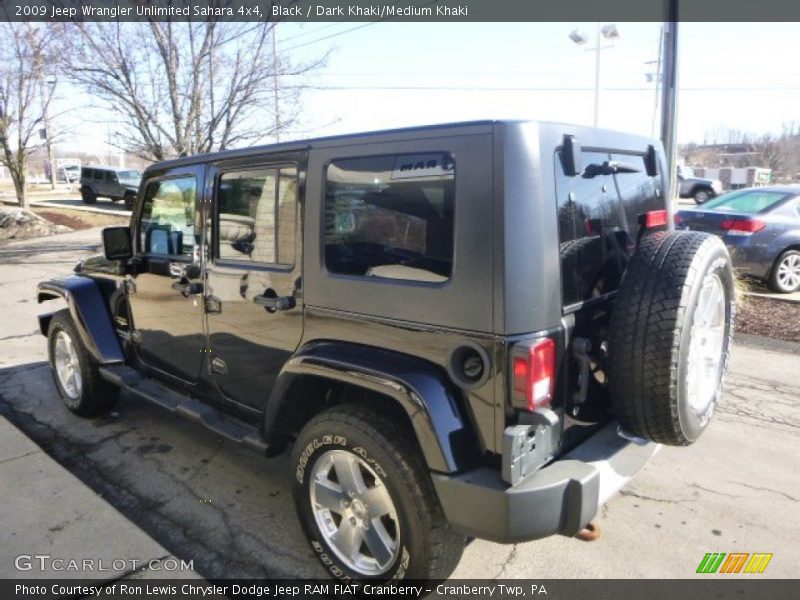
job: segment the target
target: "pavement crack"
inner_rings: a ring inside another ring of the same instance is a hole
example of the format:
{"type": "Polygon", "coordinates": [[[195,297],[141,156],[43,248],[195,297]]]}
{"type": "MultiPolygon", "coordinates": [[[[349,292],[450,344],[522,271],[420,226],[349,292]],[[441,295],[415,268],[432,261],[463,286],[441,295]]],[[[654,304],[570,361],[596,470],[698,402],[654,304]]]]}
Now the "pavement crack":
{"type": "Polygon", "coordinates": [[[1,460],[0,461],[0,465],[3,464],[29,456],[40,453],[41,451],[37,449],[21,455],[1,460]]]}
{"type": "Polygon", "coordinates": [[[518,544],[513,544],[511,551],[505,559],[502,564],[498,573],[491,579],[496,580],[500,579],[512,562],[516,559],[517,555],[518,548],[518,544]]]}
{"type": "Polygon", "coordinates": [[[731,494],[708,488],[702,486],[694,482],[690,484],[690,487],[703,491],[717,495],[730,498],[737,499],[741,498],[741,496],[735,494],[731,494]]]}
{"type": "Polygon", "coordinates": [[[800,499],[782,491],[766,487],[757,486],[749,484],[743,482],[733,481],[726,481],[729,483],[742,486],[753,490],[762,491],[782,496],[789,500],[797,503],[800,499]]]}
{"type": "Polygon", "coordinates": [[[5,341],[17,339],[22,339],[39,335],[41,335],[39,331],[37,330],[26,334],[9,335],[9,336],[0,337],[0,341],[5,341]]]}
{"type": "Polygon", "coordinates": [[[684,499],[675,499],[659,498],[642,494],[627,489],[623,489],[619,491],[619,495],[627,497],[628,496],[636,498],[641,500],[662,503],[673,504],[677,504],[682,503],[688,501],[684,499]]]}

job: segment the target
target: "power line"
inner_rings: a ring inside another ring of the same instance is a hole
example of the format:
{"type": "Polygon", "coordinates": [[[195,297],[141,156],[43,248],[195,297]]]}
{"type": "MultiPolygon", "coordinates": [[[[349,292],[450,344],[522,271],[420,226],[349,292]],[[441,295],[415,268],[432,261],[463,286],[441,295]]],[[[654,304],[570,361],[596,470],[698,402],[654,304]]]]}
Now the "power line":
{"type": "Polygon", "coordinates": [[[365,23],[355,27],[339,32],[334,33],[329,35],[293,46],[282,50],[284,52],[288,52],[303,47],[314,44],[361,29],[383,22],[384,21],[375,21],[373,22],[365,23]]]}
{"type": "Polygon", "coordinates": [[[330,29],[332,27],[336,27],[342,25],[346,25],[348,22],[333,22],[335,23],[330,23],[317,28],[301,32],[287,37],[282,40],[284,42],[290,41],[298,38],[305,37],[309,35],[316,34],[324,30],[330,29]]]}
{"type": "MultiPolygon", "coordinates": [[[[522,92],[531,91],[556,92],[583,91],[594,91],[594,87],[508,87],[498,86],[494,87],[474,86],[437,86],[415,85],[375,86],[318,86],[310,85],[305,87],[309,89],[339,91],[474,91],[518,91],[522,92]]],[[[800,91],[800,86],[738,87],[681,87],[678,91],[700,91],[707,92],[748,91],[752,92],[773,91],[800,91]]],[[[648,87],[602,87],[601,91],[652,91],[652,86],[648,87]]]]}
{"type": "MultiPolygon", "coordinates": [[[[392,20],[398,17],[396,15],[370,22],[361,24],[357,26],[319,38],[290,47],[283,50],[287,52],[306,46],[314,44],[358,30],[377,24],[392,20]]],[[[436,4],[440,1],[438,0],[432,0],[428,2],[413,6],[421,8],[436,4]]],[[[318,31],[327,27],[320,28],[318,31]]]]}

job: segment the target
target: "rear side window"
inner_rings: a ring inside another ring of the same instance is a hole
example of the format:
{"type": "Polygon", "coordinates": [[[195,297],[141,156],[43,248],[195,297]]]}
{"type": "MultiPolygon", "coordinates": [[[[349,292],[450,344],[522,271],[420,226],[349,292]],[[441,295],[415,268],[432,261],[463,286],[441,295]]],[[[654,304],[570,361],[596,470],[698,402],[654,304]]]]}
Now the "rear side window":
{"type": "Polygon", "coordinates": [[[731,192],[729,193],[704,203],[703,210],[710,209],[721,211],[726,211],[755,214],[769,209],[774,205],[787,197],[787,194],[782,192],[755,190],[745,190],[747,191],[731,192]]]}
{"type": "Polygon", "coordinates": [[[325,260],[327,269],[334,273],[378,278],[410,280],[437,283],[445,282],[451,277],[453,257],[455,163],[448,153],[426,153],[414,155],[390,155],[332,161],[327,170],[324,224],[325,260]]]}
{"type": "Polygon", "coordinates": [[[297,223],[297,168],[288,166],[280,168],[268,168],[224,173],[219,180],[217,191],[217,224],[215,229],[217,244],[216,257],[225,260],[287,265],[293,265],[295,261],[295,246],[297,223]]]}
{"type": "Polygon", "coordinates": [[[94,179],[97,180],[102,180],[104,176],[104,172],[100,170],[94,170],[94,179]]]}
{"type": "Polygon", "coordinates": [[[81,177],[84,178],[92,178],[93,176],[93,170],[88,168],[83,168],[81,172],[81,177]]]}
{"type": "Polygon", "coordinates": [[[581,176],[569,177],[564,175],[559,160],[556,161],[556,177],[563,305],[570,306],[603,296],[616,290],[631,254],[634,249],[638,215],[648,211],[664,209],[664,201],[659,197],[658,180],[647,175],[643,157],[634,155],[610,154],[603,152],[583,152],[582,159],[584,170],[581,176]]]}

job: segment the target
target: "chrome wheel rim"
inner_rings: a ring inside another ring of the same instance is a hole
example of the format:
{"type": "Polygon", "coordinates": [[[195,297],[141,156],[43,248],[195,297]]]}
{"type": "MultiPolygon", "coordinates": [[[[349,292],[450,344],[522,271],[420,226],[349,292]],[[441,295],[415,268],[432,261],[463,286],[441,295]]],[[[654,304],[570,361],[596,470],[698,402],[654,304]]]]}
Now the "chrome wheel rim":
{"type": "Polygon", "coordinates": [[[82,380],[78,355],[72,339],[65,331],[59,331],[56,337],[54,347],[54,367],[60,384],[63,390],[68,397],[73,400],[77,399],[80,395],[82,387],[82,380]]]}
{"type": "Polygon", "coordinates": [[[317,526],[330,548],[348,568],[364,576],[378,576],[388,572],[400,552],[400,529],[396,509],[386,486],[372,467],[362,458],[344,450],[329,450],[316,461],[312,470],[309,488],[311,506],[317,526]]]}
{"type": "Polygon", "coordinates": [[[725,295],[722,282],[718,275],[710,274],[704,279],[693,318],[688,356],[687,389],[689,406],[698,414],[705,414],[716,398],[719,387],[719,382],[723,361],[723,351],[726,323],[725,324],[726,306],[725,295]]]}
{"type": "Polygon", "coordinates": [[[786,291],[792,291],[800,287],[800,255],[794,254],[790,254],[779,263],[777,275],[778,284],[786,291]]]}

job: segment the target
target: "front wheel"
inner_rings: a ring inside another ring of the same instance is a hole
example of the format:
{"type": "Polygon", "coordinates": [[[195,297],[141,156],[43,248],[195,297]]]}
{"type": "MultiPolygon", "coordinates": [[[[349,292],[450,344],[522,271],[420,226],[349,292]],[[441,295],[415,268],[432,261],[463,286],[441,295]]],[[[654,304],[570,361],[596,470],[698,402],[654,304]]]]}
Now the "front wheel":
{"type": "Polygon", "coordinates": [[[124,205],[126,209],[131,210],[133,206],[136,197],[136,193],[129,192],[124,195],[123,201],[124,199],[124,205]]]}
{"type": "Polygon", "coordinates": [[[464,549],[465,538],[453,530],[445,519],[419,451],[411,438],[383,416],[355,405],[341,405],[319,414],[306,425],[298,437],[293,452],[295,483],[294,496],[300,520],[314,553],[333,576],[342,579],[444,579],[454,570],[464,549]]]}
{"type": "Polygon", "coordinates": [[[77,415],[86,417],[98,415],[110,409],[117,401],[120,390],[100,377],[97,363],[83,344],[68,310],[65,309],[54,314],[50,322],[48,332],[48,345],[50,365],[57,390],[68,409],[77,415]]]}
{"type": "Polygon", "coordinates": [[[775,262],[769,278],[769,286],[774,292],[781,293],[792,293],[800,290],[800,251],[794,250],[787,250],[781,254],[775,262]]]}

